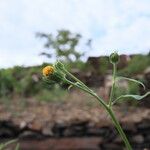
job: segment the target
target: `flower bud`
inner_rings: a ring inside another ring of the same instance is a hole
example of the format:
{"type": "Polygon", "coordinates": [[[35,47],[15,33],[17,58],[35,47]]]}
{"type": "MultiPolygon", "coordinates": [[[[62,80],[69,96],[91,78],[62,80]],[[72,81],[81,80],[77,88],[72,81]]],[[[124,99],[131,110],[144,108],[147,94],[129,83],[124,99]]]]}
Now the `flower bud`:
{"type": "Polygon", "coordinates": [[[115,52],[111,54],[109,58],[111,63],[117,63],[119,60],[119,56],[117,52],[115,52]]]}
{"type": "Polygon", "coordinates": [[[57,83],[59,83],[63,80],[64,76],[61,76],[63,75],[58,72],[54,72],[50,77],[49,79],[54,82],[57,83]]]}
{"type": "Polygon", "coordinates": [[[56,69],[63,70],[64,70],[64,65],[59,61],[57,61],[55,65],[56,69]]]}

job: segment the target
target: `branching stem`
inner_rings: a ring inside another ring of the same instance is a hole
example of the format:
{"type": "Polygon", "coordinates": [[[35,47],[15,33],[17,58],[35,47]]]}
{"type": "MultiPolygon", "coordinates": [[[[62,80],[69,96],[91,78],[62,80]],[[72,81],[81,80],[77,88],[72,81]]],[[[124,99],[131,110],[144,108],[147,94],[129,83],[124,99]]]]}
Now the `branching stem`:
{"type": "Polygon", "coordinates": [[[112,109],[112,100],[114,92],[115,84],[116,69],[116,65],[114,63],[113,68],[113,84],[112,86],[110,98],[109,105],[107,105],[105,101],[90,89],[83,83],[78,79],[72,75],[72,74],[67,71],[66,72],[69,76],[73,78],[76,82],[73,82],[65,78],[64,80],[65,82],[78,88],[91,95],[96,98],[99,102],[105,109],[111,118],[116,128],[119,133],[125,144],[127,149],[130,150],[132,150],[132,148],[122,128],[115,116],[115,115],[112,109]]]}

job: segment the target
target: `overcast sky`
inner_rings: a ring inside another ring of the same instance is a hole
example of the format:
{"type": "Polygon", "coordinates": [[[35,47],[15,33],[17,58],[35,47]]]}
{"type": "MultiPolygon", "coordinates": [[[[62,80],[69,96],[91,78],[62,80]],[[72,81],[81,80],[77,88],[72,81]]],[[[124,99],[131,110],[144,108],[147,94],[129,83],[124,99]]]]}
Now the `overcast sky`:
{"type": "Polygon", "coordinates": [[[42,51],[43,41],[35,37],[35,32],[46,32],[50,33],[63,28],[71,30],[73,32],[77,32],[82,34],[84,38],[93,38],[93,50],[88,52],[88,55],[92,56],[96,56],[108,54],[117,49],[119,53],[124,53],[128,54],[133,53],[148,53],[150,46],[150,0],[0,0],[0,68],[4,67],[8,67],[16,65],[31,65],[40,64],[46,59],[37,55],[42,51]]]}

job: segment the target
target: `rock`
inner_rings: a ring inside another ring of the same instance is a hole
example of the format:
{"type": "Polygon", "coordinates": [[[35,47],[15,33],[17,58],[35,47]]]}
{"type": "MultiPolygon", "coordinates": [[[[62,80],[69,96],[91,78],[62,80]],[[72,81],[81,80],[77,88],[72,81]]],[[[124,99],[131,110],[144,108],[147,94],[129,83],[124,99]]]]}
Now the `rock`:
{"type": "Polygon", "coordinates": [[[53,133],[51,128],[49,127],[44,127],[42,130],[42,134],[45,136],[53,136],[53,133]]]}
{"type": "Polygon", "coordinates": [[[122,143],[122,138],[119,136],[118,136],[112,141],[115,143],[122,143]]]}
{"type": "Polygon", "coordinates": [[[126,55],[120,55],[120,59],[118,65],[117,64],[118,69],[122,69],[126,67],[127,67],[128,63],[131,59],[130,56],[126,55]]]}
{"type": "Polygon", "coordinates": [[[107,143],[101,147],[103,148],[101,149],[106,150],[123,150],[123,146],[119,144],[107,143]]]}
{"type": "Polygon", "coordinates": [[[59,137],[63,136],[64,134],[64,130],[66,129],[66,125],[63,123],[58,123],[54,125],[52,129],[52,132],[54,136],[59,137]]]}
{"type": "Polygon", "coordinates": [[[19,138],[22,139],[42,139],[44,136],[42,134],[32,131],[25,131],[19,135],[19,138]]]}
{"type": "Polygon", "coordinates": [[[148,119],[146,119],[144,120],[140,123],[137,125],[138,130],[143,131],[141,130],[145,130],[146,133],[148,129],[149,131],[150,124],[150,120],[148,119]]]}
{"type": "Polygon", "coordinates": [[[150,142],[150,135],[148,135],[144,137],[146,142],[150,142]]]}
{"type": "Polygon", "coordinates": [[[20,129],[24,129],[23,128],[27,127],[27,123],[24,121],[23,120],[20,124],[20,129]]]}
{"type": "Polygon", "coordinates": [[[85,129],[81,126],[72,126],[70,127],[65,129],[64,132],[64,136],[68,137],[69,136],[75,136],[76,137],[77,136],[82,137],[80,136],[85,136],[86,134],[86,129],[85,129]]]}
{"type": "Polygon", "coordinates": [[[94,73],[97,73],[98,72],[98,68],[100,68],[100,57],[89,57],[87,61],[87,64],[91,67],[91,71],[94,73]]]}
{"type": "Polygon", "coordinates": [[[13,131],[14,130],[8,129],[10,128],[6,128],[2,127],[4,128],[0,128],[0,138],[8,138],[15,137],[15,135],[13,131]]]}
{"type": "Polygon", "coordinates": [[[149,67],[144,70],[144,74],[149,74],[150,72],[150,67],[149,67]]]}
{"type": "Polygon", "coordinates": [[[17,137],[20,131],[20,130],[16,125],[15,126],[13,122],[9,121],[4,121],[0,122],[0,137],[2,138],[6,138],[17,137]]]}
{"type": "Polygon", "coordinates": [[[136,128],[135,124],[126,122],[122,124],[123,129],[129,133],[136,133],[137,132],[137,128],[136,128]]]}
{"type": "Polygon", "coordinates": [[[102,136],[103,133],[104,135],[104,133],[101,129],[93,127],[92,128],[88,128],[87,133],[88,136],[102,136]]]}
{"type": "Polygon", "coordinates": [[[144,137],[141,135],[137,135],[132,138],[133,142],[136,142],[134,143],[140,144],[144,142],[144,137]]]}

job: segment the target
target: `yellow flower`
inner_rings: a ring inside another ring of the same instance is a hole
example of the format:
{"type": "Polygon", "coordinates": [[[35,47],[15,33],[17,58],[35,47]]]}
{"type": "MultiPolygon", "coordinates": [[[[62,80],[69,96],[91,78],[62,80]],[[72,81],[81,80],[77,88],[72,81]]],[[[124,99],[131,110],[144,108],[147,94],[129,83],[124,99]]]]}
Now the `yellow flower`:
{"type": "Polygon", "coordinates": [[[53,73],[54,71],[54,70],[53,66],[47,66],[43,68],[43,72],[42,70],[44,76],[47,76],[53,73]]]}

